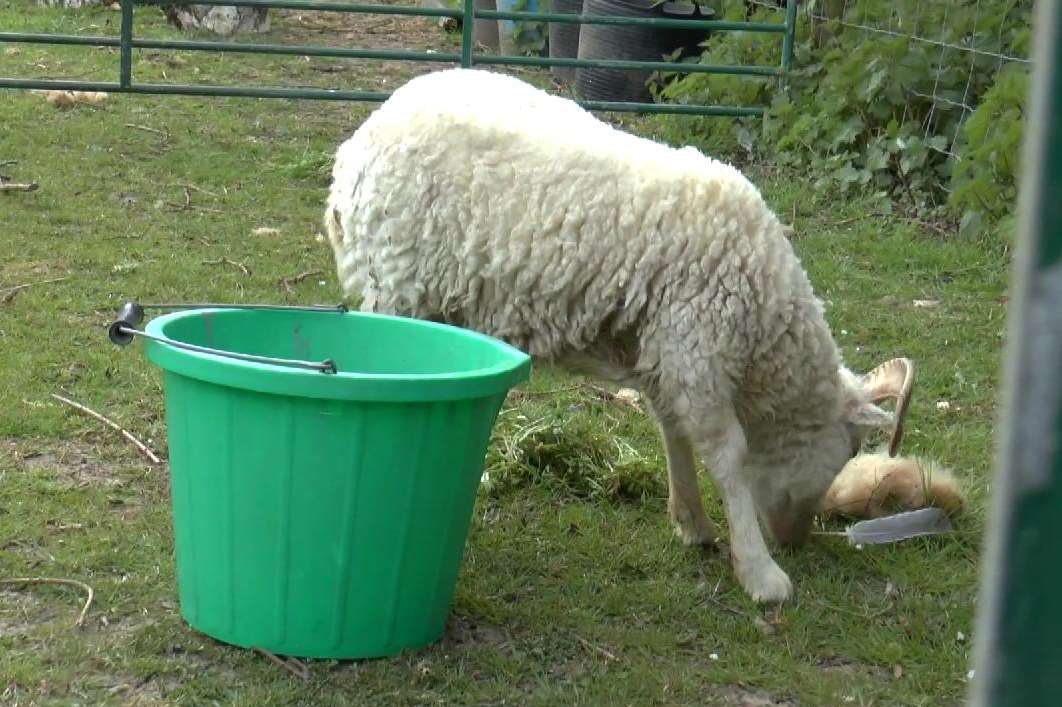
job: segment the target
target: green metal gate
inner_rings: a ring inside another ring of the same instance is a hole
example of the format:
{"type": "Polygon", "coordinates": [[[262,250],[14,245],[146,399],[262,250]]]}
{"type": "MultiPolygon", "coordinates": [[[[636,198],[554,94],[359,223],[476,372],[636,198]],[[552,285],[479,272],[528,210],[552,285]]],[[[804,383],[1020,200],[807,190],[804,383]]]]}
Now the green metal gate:
{"type": "Polygon", "coordinates": [[[988,531],[988,555],[983,569],[977,632],[977,661],[972,704],[978,707],[1053,707],[1062,703],[1062,603],[1059,599],[1059,583],[1062,578],[1062,199],[1062,5],[1056,0],[1042,0],[1037,4],[1034,77],[1026,130],[1021,217],[1008,338],[1006,407],[993,491],[994,503],[988,531]]]}
{"type": "MultiPolygon", "coordinates": [[[[474,8],[474,0],[463,0],[463,9],[453,9],[306,0],[121,0],[121,23],[119,37],[0,32],[0,42],[119,48],[118,80],[110,82],[0,77],[0,88],[100,91],[124,93],[368,101],[379,102],[387,99],[389,92],[335,90],[288,87],[231,86],[145,83],[135,80],[133,49],[142,49],[248,53],[376,60],[391,60],[452,63],[464,67],[500,65],[554,67],[584,67],[732,75],[754,77],[783,77],[791,67],[798,0],[786,0],[785,22],[741,22],[533,12],[504,12],[474,8]],[[461,52],[447,53],[233,42],[144,39],[134,36],[134,11],[137,6],[186,5],[192,4],[373,14],[455,18],[462,21],[461,52]],[[474,51],[472,32],[474,19],[641,26],[706,30],[714,32],[750,32],[781,36],[781,63],[776,66],[719,65],[685,62],[571,59],[486,54],[474,51]]],[[[599,111],[727,116],[753,116],[763,114],[763,106],[732,106],[592,101],[580,102],[586,108],[599,111]]]]}

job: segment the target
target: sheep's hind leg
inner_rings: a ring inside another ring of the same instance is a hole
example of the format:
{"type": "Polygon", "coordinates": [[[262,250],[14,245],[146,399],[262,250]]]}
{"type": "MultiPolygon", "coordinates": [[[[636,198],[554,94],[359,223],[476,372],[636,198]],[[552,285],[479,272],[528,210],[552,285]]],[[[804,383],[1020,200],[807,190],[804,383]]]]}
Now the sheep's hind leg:
{"type": "Polygon", "coordinates": [[[724,498],[730,529],[731,555],[736,575],[744,588],[756,602],[780,602],[790,598],[793,587],[787,575],[773,560],[763,537],[751,491],[742,472],[746,450],[746,440],[739,422],[731,409],[716,410],[700,417],[701,427],[690,431],[696,433],[695,444],[702,455],[706,465],[724,498]]]}
{"type": "Polygon", "coordinates": [[[667,459],[669,492],[668,511],[677,536],[688,546],[716,547],[720,539],[718,529],[705,513],[698,483],[693,449],[690,440],[673,419],[658,413],[653,409],[663,440],[667,459]]]}

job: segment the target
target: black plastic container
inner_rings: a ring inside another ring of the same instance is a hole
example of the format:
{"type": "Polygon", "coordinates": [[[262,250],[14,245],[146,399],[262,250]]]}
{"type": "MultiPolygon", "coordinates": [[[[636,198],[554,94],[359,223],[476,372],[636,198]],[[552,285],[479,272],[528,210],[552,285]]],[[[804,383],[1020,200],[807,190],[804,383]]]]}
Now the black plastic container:
{"type": "MultiPolygon", "coordinates": [[[[574,59],[578,57],[580,30],[580,24],[572,23],[549,23],[549,58],[559,58],[574,59]]],[[[580,15],[583,11],[583,0],[553,0],[551,11],[560,14],[571,14],[580,15]]],[[[569,84],[575,82],[576,72],[575,67],[555,66],[550,70],[558,80],[569,84]]]]}
{"type": "MultiPolygon", "coordinates": [[[[579,36],[578,58],[650,61],[659,61],[679,49],[687,53],[697,53],[698,44],[707,38],[707,30],[682,29],[642,26],[598,25],[588,24],[582,26],[579,36]]],[[[647,102],[652,99],[646,84],[652,72],[644,70],[631,70],[600,68],[579,68],[576,73],[576,94],[587,100],[647,102]]],[[[692,5],[672,2],[656,5],[650,0],[584,0],[583,15],[612,15],[646,18],[694,19],[698,20],[711,19],[712,10],[692,5]]]]}

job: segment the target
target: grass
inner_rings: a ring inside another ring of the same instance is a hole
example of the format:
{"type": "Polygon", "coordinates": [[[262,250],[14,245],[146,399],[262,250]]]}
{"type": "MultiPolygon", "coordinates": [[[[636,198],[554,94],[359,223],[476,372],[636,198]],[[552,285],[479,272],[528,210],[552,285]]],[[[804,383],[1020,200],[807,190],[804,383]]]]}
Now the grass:
{"type": "MultiPolygon", "coordinates": [[[[300,682],[253,653],[216,643],[183,624],[176,605],[167,476],[108,431],[48,398],[57,391],[104,412],[166,452],[159,376],[134,347],[119,351],[107,342],[102,330],[125,298],[313,303],[340,300],[329,251],[317,238],[330,152],[368,113],[372,106],[278,101],[113,96],[100,106],[58,111],[32,93],[0,93],[0,161],[9,177],[40,182],[38,192],[0,194],[0,289],[30,283],[0,306],[0,576],[66,576],[92,584],[98,595],[83,630],[70,628],[82,599],[68,587],[0,588],[0,703],[9,704],[655,704],[820,705],[853,704],[958,704],[965,694],[1005,307],[1005,249],[946,237],[900,216],[875,216],[882,204],[812,193],[800,175],[752,170],[770,203],[796,225],[795,241],[850,365],[863,370],[892,355],[911,355],[921,367],[905,448],[952,465],[969,489],[970,505],[953,536],[859,550],[827,536],[777,556],[798,589],[773,626],[741,592],[724,560],[679,546],[666,523],[663,454],[646,415],[559,371],[539,365],[530,384],[512,396],[496,428],[447,636],[433,648],[380,661],[312,663],[310,682],[300,682]],[[290,285],[282,279],[320,271],[290,285]]],[[[144,52],[136,66],[140,78],[179,80],[175,73],[233,82],[336,84],[342,62],[144,52]]],[[[108,77],[118,61],[113,51],[0,48],[0,75],[78,73],[108,77]]],[[[114,12],[25,11],[15,0],[0,0],[0,27],[99,32],[117,22],[114,12]]],[[[399,82],[409,69],[357,63],[345,86],[399,82]]],[[[306,41],[305,19],[279,14],[269,40],[306,41]]],[[[430,26],[386,41],[452,42],[430,26]]],[[[147,10],[138,19],[149,33],[170,33],[147,10]]],[[[709,513],[722,523],[720,500],[706,484],[709,513]]],[[[628,124],[651,135],[656,123],[639,119],[628,124]]],[[[344,42],[343,34],[319,31],[323,41],[344,42]]]]}

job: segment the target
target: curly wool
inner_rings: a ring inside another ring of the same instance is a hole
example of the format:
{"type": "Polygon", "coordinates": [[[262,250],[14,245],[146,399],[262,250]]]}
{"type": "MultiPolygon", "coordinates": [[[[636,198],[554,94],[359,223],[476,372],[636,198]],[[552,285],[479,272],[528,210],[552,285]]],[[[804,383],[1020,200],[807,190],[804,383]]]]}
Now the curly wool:
{"type": "Polygon", "coordinates": [[[844,369],[821,307],[780,223],[754,186],[737,171],[690,148],[676,149],[615,130],[567,100],[550,96],[513,78],[479,71],[453,70],[417,77],[394,93],[338,150],[325,220],[344,291],[363,297],[362,309],[443,320],[498,336],[535,355],[623,383],[644,393],[661,430],[668,461],[669,514],[685,544],[712,543],[719,536],[701,501],[694,455],[699,454],[725,500],[736,576],[755,601],[782,601],[791,595],[792,583],[769,554],[760,523],[781,543],[804,539],[820,499],[868,429],[892,422],[892,416],[875,406],[865,380],[844,369]]]}
{"type": "MultiPolygon", "coordinates": [[[[499,74],[458,69],[418,77],[400,88],[338,149],[326,219],[343,290],[363,297],[363,309],[444,320],[498,336],[538,357],[564,360],[580,352],[606,350],[619,339],[637,342],[624,371],[674,391],[700,389],[735,399],[746,424],[761,420],[813,427],[819,416],[833,417],[840,402],[839,357],[818,302],[780,223],[754,186],[736,170],[691,148],[676,149],[611,128],[574,104],[499,74]]],[[[673,412],[688,415],[690,401],[679,394],[673,412]]]]}

